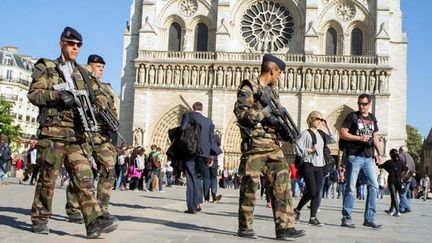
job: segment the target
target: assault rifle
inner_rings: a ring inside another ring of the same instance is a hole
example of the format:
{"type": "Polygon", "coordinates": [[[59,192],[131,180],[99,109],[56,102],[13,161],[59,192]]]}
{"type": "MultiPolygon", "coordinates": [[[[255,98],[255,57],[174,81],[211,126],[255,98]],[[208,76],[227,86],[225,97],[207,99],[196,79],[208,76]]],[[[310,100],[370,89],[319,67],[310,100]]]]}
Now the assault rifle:
{"type": "Polygon", "coordinates": [[[273,92],[270,87],[266,86],[261,86],[261,101],[264,106],[269,106],[273,115],[277,118],[278,122],[278,133],[282,141],[287,141],[293,143],[296,138],[299,134],[299,131],[288,112],[275,98],[273,92]]]}
{"type": "Polygon", "coordinates": [[[126,143],[119,131],[119,122],[117,118],[111,111],[109,108],[105,108],[105,109],[99,106],[96,106],[94,109],[98,111],[96,112],[99,117],[104,123],[107,127],[109,131],[116,133],[123,143],[124,144],[126,143]]]}
{"type": "Polygon", "coordinates": [[[76,90],[75,85],[72,75],[73,70],[70,62],[66,62],[61,65],[60,63],[58,67],[61,75],[62,73],[66,82],[58,84],[53,86],[54,90],[60,91],[65,90],[69,92],[74,96],[76,107],[74,107],[79,115],[80,121],[81,121],[84,132],[86,132],[90,138],[91,145],[94,146],[93,137],[91,133],[97,131],[97,122],[96,117],[93,111],[89,96],[86,90],[76,90]]]}

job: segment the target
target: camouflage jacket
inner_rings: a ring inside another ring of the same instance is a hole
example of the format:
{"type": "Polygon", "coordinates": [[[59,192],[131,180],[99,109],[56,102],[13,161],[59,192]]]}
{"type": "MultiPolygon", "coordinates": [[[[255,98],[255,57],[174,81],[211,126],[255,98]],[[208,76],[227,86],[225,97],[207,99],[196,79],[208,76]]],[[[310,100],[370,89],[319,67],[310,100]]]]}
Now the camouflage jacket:
{"type": "MultiPolygon", "coordinates": [[[[84,138],[78,116],[73,109],[68,109],[63,106],[63,103],[58,93],[53,87],[54,85],[65,82],[59,73],[57,66],[60,61],[40,58],[36,63],[32,76],[33,79],[28,92],[27,96],[30,102],[39,108],[39,112],[38,121],[40,125],[38,131],[38,135],[64,141],[73,142],[84,138]]],[[[100,89],[100,84],[98,80],[90,77],[90,86],[95,95],[95,101],[106,107],[107,102],[100,89]]],[[[72,75],[79,90],[87,90],[84,79],[75,64],[74,70],[72,75]]],[[[85,74],[91,76],[83,67],[85,74]]]]}
{"type": "Polygon", "coordinates": [[[276,129],[266,124],[266,120],[262,111],[264,108],[260,101],[260,90],[261,86],[258,80],[252,82],[248,80],[244,80],[240,85],[237,92],[237,100],[234,106],[234,113],[237,119],[237,123],[240,128],[240,131],[242,139],[241,149],[242,153],[247,153],[271,151],[278,147],[276,129]]]}

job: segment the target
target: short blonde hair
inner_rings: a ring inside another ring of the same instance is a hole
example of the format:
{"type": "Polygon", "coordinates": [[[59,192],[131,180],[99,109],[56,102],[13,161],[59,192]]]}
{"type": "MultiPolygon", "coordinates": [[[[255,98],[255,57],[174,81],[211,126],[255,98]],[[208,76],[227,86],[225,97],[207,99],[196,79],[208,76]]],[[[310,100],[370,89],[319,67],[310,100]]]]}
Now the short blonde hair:
{"type": "Polygon", "coordinates": [[[307,119],[307,123],[309,128],[310,128],[313,121],[313,118],[317,117],[319,117],[317,116],[322,117],[322,114],[318,111],[313,111],[308,115],[307,119]]]}

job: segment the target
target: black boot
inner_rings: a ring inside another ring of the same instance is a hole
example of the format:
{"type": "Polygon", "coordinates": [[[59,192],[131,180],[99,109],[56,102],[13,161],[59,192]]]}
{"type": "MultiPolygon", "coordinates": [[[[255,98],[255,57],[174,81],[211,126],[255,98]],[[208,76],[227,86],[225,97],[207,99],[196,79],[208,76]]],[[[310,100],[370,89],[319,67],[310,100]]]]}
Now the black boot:
{"type": "Polygon", "coordinates": [[[297,230],[293,227],[291,228],[284,229],[278,230],[276,232],[276,239],[289,240],[289,239],[301,237],[305,235],[305,231],[303,230],[297,230]]]}
{"type": "Polygon", "coordinates": [[[47,225],[48,224],[33,224],[32,227],[32,232],[39,234],[47,234],[48,236],[49,232],[49,229],[47,225]]]}
{"type": "Polygon", "coordinates": [[[223,195],[216,195],[216,193],[212,193],[213,203],[215,203],[221,200],[222,196],[223,195]]]}
{"type": "Polygon", "coordinates": [[[245,238],[253,239],[257,239],[258,237],[256,233],[252,230],[240,230],[239,228],[237,235],[237,236],[245,238]]]}
{"type": "Polygon", "coordinates": [[[104,219],[113,220],[114,222],[118,222],[118,219],[114,216],[109,213],[110,212],[104,212],[103,215],[104,219]]]}
{"type": "Polygon", "coordinates": [[[81,214],[79,213],[77,214],[72,214],[68,215],[68,221],[72,223],[76,223],[80,224],[84,223],[84,220],[81,214]]]}
{"type": "Polygon", "coordinates": [[[106,219],[102,216],[97,218],[93,221],[86,227],[87,233],[87,238],[92,239],[98,238],[99,237],[101,233],[108,233],[113,231],[117,228],[118,224],[111,219],[106,219]]]}

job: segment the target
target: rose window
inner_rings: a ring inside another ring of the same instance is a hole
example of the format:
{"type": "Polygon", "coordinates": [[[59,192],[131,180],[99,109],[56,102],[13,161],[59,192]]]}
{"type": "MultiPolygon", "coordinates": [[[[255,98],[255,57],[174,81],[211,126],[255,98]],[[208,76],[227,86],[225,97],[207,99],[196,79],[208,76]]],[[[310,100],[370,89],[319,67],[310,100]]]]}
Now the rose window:
{"type": "Polygon", "coordinates": [[[344,21],[349,21],[354,18],[356,11],[355,7],[353,5],[346,3],[342,3],[337,6],[336,11],[339,18],[344,21]]]}
{"type": "Polygon", "coordinates": [[[241,32],[245,42],[252,50],[262,52],[272,52],[281,50],[288,47],[289,42],[291,41],[294,35],[294,19],[290,11],[286,7],[279,3],[275,3],[272,1],[260,1],[250,7],[245,13],[241,21],[241,32]]]}
{"type": "Polygon", "coordinates": [[[198,5],[196,0],[181,0],[179,3],[179,9],[181,14],[187,17],[192,16],[197,10],[198,5]]]}

